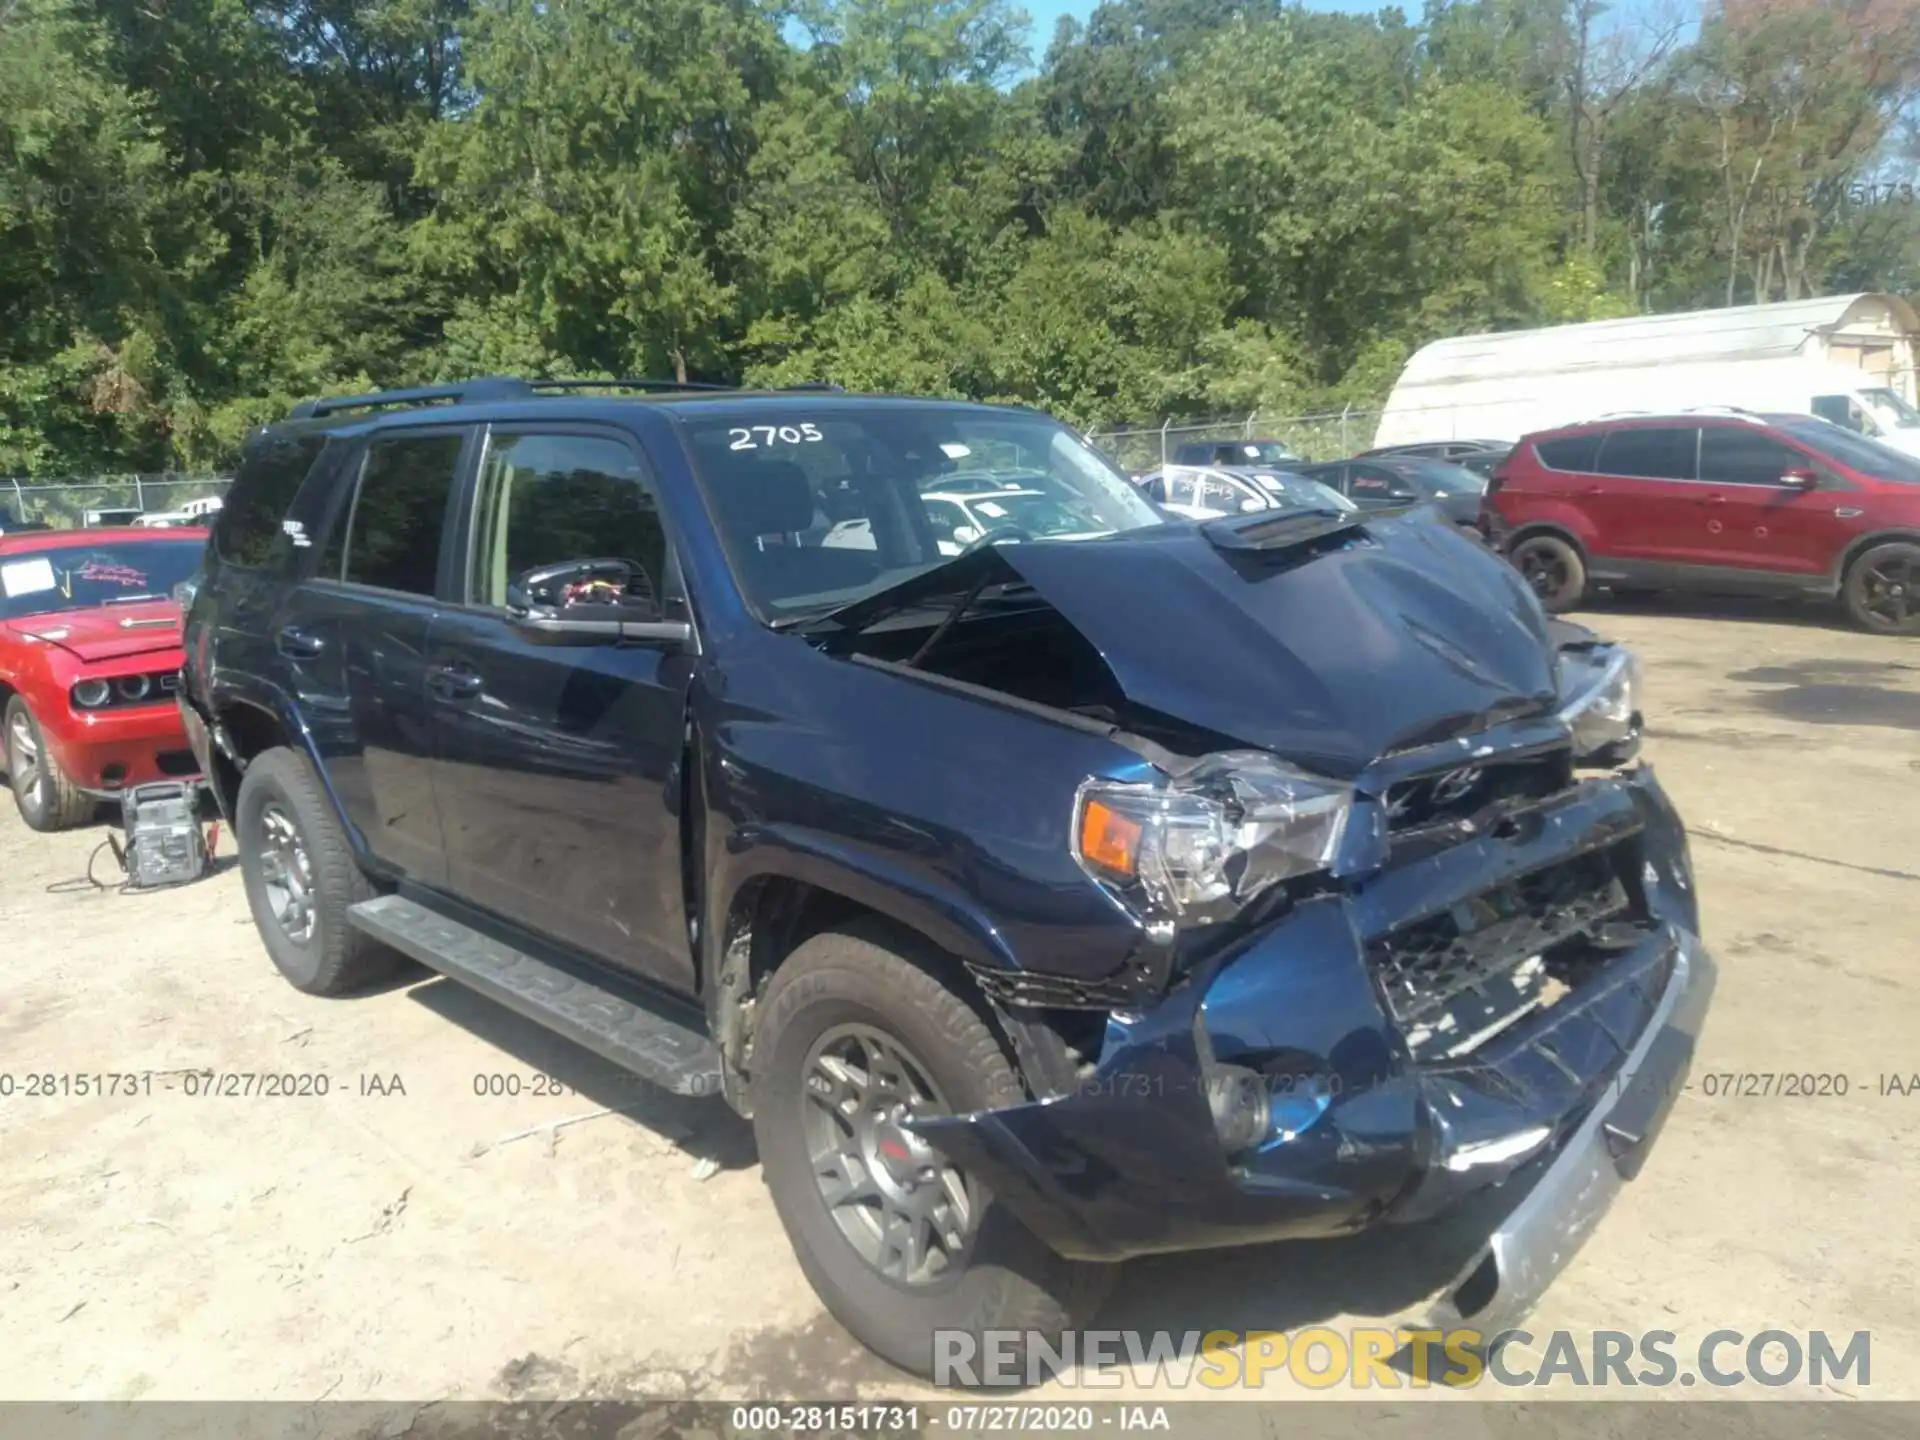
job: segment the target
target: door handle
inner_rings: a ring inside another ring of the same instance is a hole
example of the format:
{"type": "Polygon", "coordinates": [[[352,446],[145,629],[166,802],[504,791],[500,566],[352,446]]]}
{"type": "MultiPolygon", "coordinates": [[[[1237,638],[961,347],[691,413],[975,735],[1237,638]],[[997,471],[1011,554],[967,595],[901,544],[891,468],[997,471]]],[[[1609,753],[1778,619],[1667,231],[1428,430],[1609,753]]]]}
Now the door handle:
{"type": "Polygon", "coordinates": [[[293,625],[280,629],[276,637],[276,647],[285,657],[297,659],[308,659],[318,657],[325,649],[325,640],[293,625]]]}
{"type": "Polygon", "coordinates": [[[470,666],[461,664],[449,666],[434,666],[427,671],[427,683],[432,690],[446,698],[454,700],[469,699],[479,695],[484,688],[484,677],[470,666]]]}
{"type": "Polygon", "coordinates": [[[1725,495],[1715,493],[1699,499],[1698,503],[1705,505],[1723,505],[1727,503],[1725,495]]]}

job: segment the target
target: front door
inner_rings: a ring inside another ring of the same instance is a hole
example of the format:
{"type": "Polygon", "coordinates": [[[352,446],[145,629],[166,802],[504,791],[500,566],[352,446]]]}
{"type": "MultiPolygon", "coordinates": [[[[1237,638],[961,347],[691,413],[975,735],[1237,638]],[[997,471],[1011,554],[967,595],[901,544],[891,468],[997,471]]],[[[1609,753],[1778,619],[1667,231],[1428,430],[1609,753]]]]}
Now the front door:
{"type": "Polygon", "coordinates": [[[1715,562],[1728,568],[1785,575],[1816,576],[1827,574],[1855,532],[1840,512],[1847,508],[1845,492],[1819,486],[1782,484],[1781,476],[1788,471],[1811,471],[1818,477],[1826,470],[1812,457],[1756,429],[1741,425],[1705,428],[1701,448],[1702,505],[1707,512],[1708,540],[1720,557],[1715,562]]]}
{"type": "Polygon", "coordinates": [[[447,841],[451,891],[466,902],[611,962],[687,990],[694,981],[682,895],[679,782],[691,657],[659,645],[563,643],[516,628],[504,607],[508,582],[533,568],[573,560],[618,558],[638,568],[668,619],[687,615],[654,494],[632,443],[610,432],[496,426],[487,437],[475,490],[462,604],[448,606],[429,637],[428,688],[439,750],[434,779],[447,841]]]}

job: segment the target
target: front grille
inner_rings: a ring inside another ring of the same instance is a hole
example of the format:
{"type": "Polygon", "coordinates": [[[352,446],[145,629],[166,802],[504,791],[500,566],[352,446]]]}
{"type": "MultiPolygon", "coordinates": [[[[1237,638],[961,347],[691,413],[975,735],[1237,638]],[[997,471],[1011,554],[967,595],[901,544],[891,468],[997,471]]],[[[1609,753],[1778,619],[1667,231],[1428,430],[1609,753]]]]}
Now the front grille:
{"type": "Polygon", "coordinates": [[[1368,963],[1392,1016],[1403,1027],[1416,1054],[1432,1043],[1448,1055],[1459,1054],[1530,1008],[1549,1002],[1556,983],[1563,992],[1567,981],[1555,971],[1571,952],[1613,951],[1637,943],[1649,930],[1641,901],[1622,879],[1622,869],[1611,851],[1599,851],[1542,868],[1374,940],[1368,947],[1368,963]]]}
{"type": "Polygon", "coordinates": [[[1570,751],[1562,748],[1515,758],[1469,762],[1407,778],[1390,786],[1385,795],[1389,832],[1396,846],[1427,832],[1464,826],[1470,830],[1479,816],[1543,799],[1568,787],[1574,778],[1570,751]]]}

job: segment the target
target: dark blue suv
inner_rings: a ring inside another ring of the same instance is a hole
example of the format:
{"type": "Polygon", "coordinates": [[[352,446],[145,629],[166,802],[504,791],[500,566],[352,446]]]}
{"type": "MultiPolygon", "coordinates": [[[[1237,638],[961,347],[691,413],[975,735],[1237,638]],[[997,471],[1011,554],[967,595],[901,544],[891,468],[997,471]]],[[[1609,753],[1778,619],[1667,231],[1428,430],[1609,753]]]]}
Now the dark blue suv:
{"type": "Polygon", "coordinates": [[[1437,1313],[1493,1331],[1522,1314],[1644,1154],[1688,1065],[1710,986],[1682,827],[1637,751],[1639,679],[1631,656],[1545,614],[1514,571],[1430,513],[1283,508],[1202,523],[1170,522],[1071,430],[1034,411],[914,399],[501,380],[310,403],[252,439],[189,604],[183,708],[198,757],[237,833],[247,895],[267,951],[293,985],[328,996],[368,985],[407,956],[680,1093],[716,1093],[752,1117],[767,1183],[806,1273],[833,1314],[875,1351],[928,1375],[991,1329],[1057,1334],[1094,1306],[1117,1260],[1149,1252],[1343,1233],[1500,1200],[1437,1313]]]}

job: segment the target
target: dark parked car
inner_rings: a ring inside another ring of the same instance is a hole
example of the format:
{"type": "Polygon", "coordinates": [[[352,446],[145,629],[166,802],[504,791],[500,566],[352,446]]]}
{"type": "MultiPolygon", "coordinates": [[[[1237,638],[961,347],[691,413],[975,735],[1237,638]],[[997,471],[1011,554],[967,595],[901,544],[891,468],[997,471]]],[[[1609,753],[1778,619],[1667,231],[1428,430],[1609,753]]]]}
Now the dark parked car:
{"type": "Polygon", "coordinates": [[[1413,442],[1374,448],[1360,453],[1354,458],[1379,458],[1392,457],[1429,458],[1443,460],[1470,470],[1484,478],[1489,475],[1512,450],[1512,442],[1499,440],[1456,439],[1440,441],[1413,442]]]}
{"type": "Polygon", "coordinates": [[[1242,439],[1231,441],[1216,441],[1186,442],[1176,448],[1170,464],[1185,466],[1248,468],[1288,467],[1300,457],[1283,442],[1272,439],[1242,439]]]}
{"type": "Polygon", "coordinates": [[[835,1317],[891,1361],[930,1374],[936,1332],[1059,1331],[1087,1313],[1124,1257],[1421,1220],[1505,1186],[1439,1316],[1496,1331],[1525,1311],[1643,1158],[1686,1069],[1711,985],[1682,827],[1650,771],[1631,765],[1641,726],[1632,656],[1544,614],[1515,571],[1426,512],[1381,516],[1286,508],[1202,522],[1169,521],[1070,430],[1031,410],[820,393],[693,393],[632,382],[635,398],[501,379],[308,405],[249,444],[189,610],[183,714],[238,841],[245,891],[267,953],[295,987],[332,996],[376,981],[401,952],[677,1092],[718,1094],[752,1118],[767,1186],[805,1272],[835,1317]],[[1010,520],[946,555],[923,500],[964,460],[1080,508],[1101,534],[1040,540],[1010,520]],[[871,546],[829,546],[825,490],[865,509],[871,546]]]}
{"type": "Polygon", "coordinates": [[[1684,590],[1838,598],[1855,623],[1870,631],[1920,635],[1920,461],[1836,424],[1806,415],[1718,412],[1615,418],[1532,435],[1523,440],[1497,471],[1486,492],[1482,525],[1510,555],[1550,611],[1572,608],[1596,585],[1625,591],[1684,590]]]}
{"type": "Polygon", "coordinates": [[[1456,464],[1424,458],[1390,456],[1376,459],[1360,458],[1294,467],[1299,474],[1316,479],[1339,491],[1364,509],[1432,502],[1442,514],[1459,526],[1477,531],[1481,500],[1486,480],[1456,464]]]}

